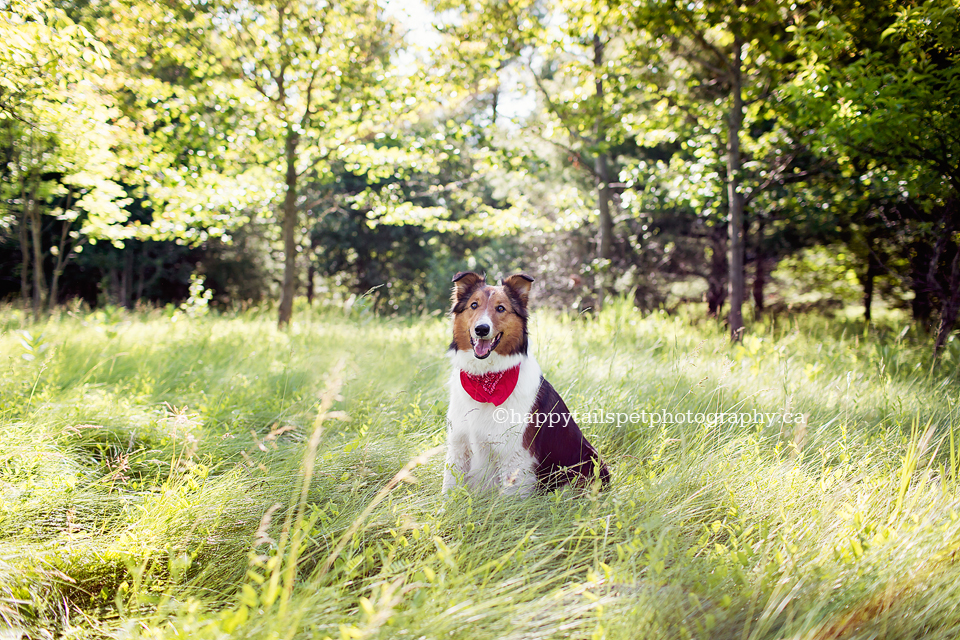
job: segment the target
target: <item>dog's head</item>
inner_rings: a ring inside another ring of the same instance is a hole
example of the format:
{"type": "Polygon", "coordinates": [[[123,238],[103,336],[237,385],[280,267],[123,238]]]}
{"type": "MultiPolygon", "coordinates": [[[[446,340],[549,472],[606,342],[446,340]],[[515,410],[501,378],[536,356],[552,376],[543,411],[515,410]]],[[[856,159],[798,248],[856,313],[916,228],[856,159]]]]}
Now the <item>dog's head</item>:
{"type": "Polygon", "coordinates": [[[453,278],[452,313],[454,317],[454,338],[450,348],[459,351],[473,351],[475,358],[484,360],[493,352],[503,356],[527,353],[527,326],[529,293],[533,278],[524,274],[516,274],[503,279],[500,285],[487,285],[485,277],[472,272],[460,272],[453,278]]]}

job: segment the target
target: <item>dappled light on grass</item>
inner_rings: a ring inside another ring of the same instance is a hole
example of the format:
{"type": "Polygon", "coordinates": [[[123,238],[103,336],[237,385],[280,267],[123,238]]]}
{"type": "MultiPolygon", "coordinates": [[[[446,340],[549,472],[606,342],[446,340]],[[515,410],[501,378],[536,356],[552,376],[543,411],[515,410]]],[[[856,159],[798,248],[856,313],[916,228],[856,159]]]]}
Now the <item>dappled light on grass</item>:
{"type": "Polygon", "coordinates": [[[960,540],[957,493],[956,374],[943,367],[930,373],[925,343],[900,327],[841,325],[803,316],[757,324],[741,345],[730,345],[723,329],[696,316],[642,315],[626,303],[613,303],[593,318],[536,313],[531,324],[535,354],[574,411],[597,418],[580,425],[613,467],[613,483],[605,492],[567,490],[524,500],[458,491],[444,500],[440,494],[444,429],[447,331],[444,319],[394,320],[305,312],[284,332],[265,314],[168,318],[159,314],[61,317],[32,328],[29,350],[15,327],[0,335],[4,371],[0,383],[0,488],[0,617],[30,635],[180,637],[457,638],[644,637],[757,638],[952,635],[959,625],[956,553],[960,540]],[[644,420],[611,423],[603,417],[635,414],[644,420]]]}

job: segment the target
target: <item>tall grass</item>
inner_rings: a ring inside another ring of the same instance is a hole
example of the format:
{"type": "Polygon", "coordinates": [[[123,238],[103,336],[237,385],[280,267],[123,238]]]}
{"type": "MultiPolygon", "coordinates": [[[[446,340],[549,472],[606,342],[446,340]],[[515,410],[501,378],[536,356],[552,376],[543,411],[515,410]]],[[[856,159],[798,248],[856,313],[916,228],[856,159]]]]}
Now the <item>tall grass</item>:
{"type": "Polygon", "coordinates": [[[589,318],[536,313],[531,326],[535,352],[546,374],[574,412],[659,415],[658,421],[580,424],[614,469],[613,486],[604,492],[563,491],[524,500],[461,491],[443,500],[440,490],[445,429],[448,323],[437,317],[386,319],[334,310],[304,311],[287,331],[276,330],[272,314],[192,317],[112,310],[55,317],[42,324],[25,326],[13,309],[0,313],[0,492],[0,619],[24,637],[477,638],[760,638],[955,637],[960,630],[957,475],[958,347],[931,371],[926,342],[907,325],[873,326],[801,316],[756,323],[742,345],[730,345],[722,328],[692,312],[644,315],[620,302],[589,318]],[[664,414],[724,414],[724,421],[665,422],[664,414]]]}

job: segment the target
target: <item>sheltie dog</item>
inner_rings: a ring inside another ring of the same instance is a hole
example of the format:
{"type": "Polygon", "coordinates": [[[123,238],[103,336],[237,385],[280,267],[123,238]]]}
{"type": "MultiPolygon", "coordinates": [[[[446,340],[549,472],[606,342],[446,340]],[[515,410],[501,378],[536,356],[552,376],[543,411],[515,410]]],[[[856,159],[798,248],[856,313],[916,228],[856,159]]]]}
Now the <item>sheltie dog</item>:
{"type": "Polygon", "coordinates": [[[584,487],[596,480],[608,485],[611,474],[593,446],[587,441],[558,393],[544,377],[534,356],[529,352],[527,327],[529,294],[533,278],[521,273],[505,278],[499,286],[487,284],[484,276],[471,272],[459,272],[453,279],[453,339],[449,351],[453,366],[450,382],[450,400],[447,418],[447,453],[443,484],[444,494],[462,482],[472,489],[498,490],[506,494],[529,495],[538,490],[549,491],[568,484],[584,487]]]}

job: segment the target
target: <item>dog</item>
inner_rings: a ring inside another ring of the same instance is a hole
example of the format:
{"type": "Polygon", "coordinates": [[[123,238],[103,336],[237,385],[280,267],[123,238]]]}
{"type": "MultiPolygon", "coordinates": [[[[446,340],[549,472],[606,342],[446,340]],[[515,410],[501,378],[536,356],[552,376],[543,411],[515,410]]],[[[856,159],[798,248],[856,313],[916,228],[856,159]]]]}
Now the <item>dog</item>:
{"type": "Polygon", "coordinates": [[[462,482],[471,489],[500,491],[505,494],[527,496],[537,492],[547,492],[569,484],[581,487],[590,486],[597,478],[604,486],[610,483],[610,471],[580,430],[559,394],[543,376],[537,361],[529,351],[527,323],[529,295],[533,278],[524,274],[516,274],[503,279],[500,285],[487,285],[485,277],[473,272],[460,272],[455,275],[452,298],[453,338],[449,351],[453,366],[450,381],[450,401],[447,416],[447,451],[442,493],[447,493],[462,482]]]}

